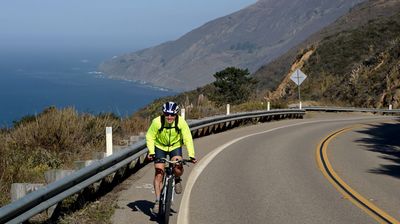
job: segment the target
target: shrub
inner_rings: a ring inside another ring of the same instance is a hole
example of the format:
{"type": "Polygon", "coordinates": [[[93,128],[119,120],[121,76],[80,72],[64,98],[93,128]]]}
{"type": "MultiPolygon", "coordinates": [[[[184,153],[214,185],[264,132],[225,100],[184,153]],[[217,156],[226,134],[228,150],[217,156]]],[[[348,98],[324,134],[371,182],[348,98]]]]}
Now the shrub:
{"type": "Polygon", "coordinates": [[[45,109],[42,113],[34,117],[28,116],[20,121],[16,122],[14,128],[3,130],[0,134],[0,204],[2,205],[8,202],[9,189],[12,182],[43,182],[43,172],[50,169],[61,168],[71,168],[73,160],[80,160],[91,159],[93,152],[100,148],[105,149],[105,126],[112,126],[115,133],[114,138],[122,138],[121,120],[113,114],[101,114],[98,116],[87,114],[79,114],[72,108],[58,109],[54,107],[50,107],[45,109]]]}
{"type": "Polygon", "coordinates": [[[210,99],[220,106],[228,103],[231,104],[239,104],[244,102],[249,99],[250,94],[252,93],[252,89],[256,83],[255,79],[251,78],[248,70],[239,69],[234,67],[229,67],[214,74],[216,81],[212,84],[214,87],[214,91],[209,94],[210,99]]]}

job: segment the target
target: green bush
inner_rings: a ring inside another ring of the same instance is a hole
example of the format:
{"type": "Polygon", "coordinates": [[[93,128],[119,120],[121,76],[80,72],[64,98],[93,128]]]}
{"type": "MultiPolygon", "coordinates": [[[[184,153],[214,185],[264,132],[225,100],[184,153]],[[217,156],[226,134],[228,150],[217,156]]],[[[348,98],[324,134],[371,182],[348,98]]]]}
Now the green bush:
{"type": "Polygon", "coordinates": [[[233,67],[229,67],[213,75],[217,79],[212,84],[214,88],[213,91],[208,94],[210,99],[220,106],[226,104],[239,104],[244,102],[248,100],[257,81],[251,77],[249,72],[246,68],[245,70],[233,67]]]}

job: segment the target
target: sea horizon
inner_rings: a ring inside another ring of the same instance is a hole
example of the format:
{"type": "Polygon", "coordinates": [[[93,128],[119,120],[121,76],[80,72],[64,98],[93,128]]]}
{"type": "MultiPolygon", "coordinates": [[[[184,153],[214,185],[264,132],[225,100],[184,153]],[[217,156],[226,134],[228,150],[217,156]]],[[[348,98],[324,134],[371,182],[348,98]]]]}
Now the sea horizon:
{"type": "MultiPolygon", "coordinates": [[[[18,121],[25,116],[38,114],[48,107],[53,106],[60,108],[72,107],[81,113],[88,113],[96,115],[102,113],[113,113],[118,116],[123,117],[127,117],[156,99],[161,97],[173,95],[177,93],[170,90],[144,84],[127,80],[120,80],[110,79],[96,69],[101,60],[106,60],[106,55],[91,54],[86,53],[85,55],[79,53],[64,55],[61,53],[45,53],[36,55],[8,55],[0,54],[1,61],[0,64],[0,128],[12,127],[13,121],[18,121]]],[[[113,57],[110,53],[109,57],[113,57]]]]}

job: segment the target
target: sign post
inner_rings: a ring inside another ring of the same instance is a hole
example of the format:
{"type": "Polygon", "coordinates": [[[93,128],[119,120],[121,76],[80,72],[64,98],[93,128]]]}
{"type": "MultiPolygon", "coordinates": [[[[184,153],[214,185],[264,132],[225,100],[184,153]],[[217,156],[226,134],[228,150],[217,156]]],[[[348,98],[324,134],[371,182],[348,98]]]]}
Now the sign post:
{"type": "Polygon", "coordinates": [[[299,106],[299,109],[301,109],[301,101],[300,86],[301,84],[307,77],[300,69],[296,69],[292,74],[290,77],[293,82],[295,82],[298,87],[299,106]]]}

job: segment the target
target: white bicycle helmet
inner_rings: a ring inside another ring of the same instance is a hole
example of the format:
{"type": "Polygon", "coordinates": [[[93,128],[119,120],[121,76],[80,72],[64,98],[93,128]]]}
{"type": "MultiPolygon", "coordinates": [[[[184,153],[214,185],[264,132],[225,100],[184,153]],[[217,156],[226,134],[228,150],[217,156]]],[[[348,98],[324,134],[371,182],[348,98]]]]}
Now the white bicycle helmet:
{"type": "Polygon", "coordinates": [[[167,102],[163,104],[163,108],[162,109],[163,113],[177,115],[179,111],[179,107],[177,103],[173,102],[169,101],[171,102],[167,102]]]}

